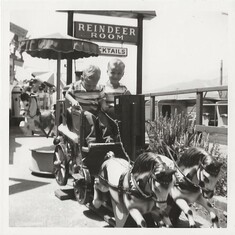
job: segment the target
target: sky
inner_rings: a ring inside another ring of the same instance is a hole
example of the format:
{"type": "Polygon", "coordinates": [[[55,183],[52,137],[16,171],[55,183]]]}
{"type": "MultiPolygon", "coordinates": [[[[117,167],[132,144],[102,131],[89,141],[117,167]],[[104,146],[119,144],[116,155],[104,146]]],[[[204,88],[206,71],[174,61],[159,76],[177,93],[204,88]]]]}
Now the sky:
{"type": "MultiPolygon", "coordinates": [[[[148,6],[148,10],[156,10],[157,17],[151,20],[144,20],[143,53],[143,92],[155,91],[173,84],[181,82],[189,82],[196,79],[206,80],[218,78],[218,84],[214,84],[219,86],[220,69],[221,61],[223,61],[223,76],[228,77],[229,57],[229,15],[231,8],[219,1],[215,4],[218,1],[136,1],[135,7],[139,8],[148,6]]],[[[9,21],[14,23],[28,30],[27,36],[32,37],[38,37],[56,32],[67,34],[67,14],[56,12],[57,9],[81,9],[85,7],[84,1],[68,1],[67,4],[63,4],[59,1],[48,1],[55,4],[46,4],[43,0],[39,6],[31,3],[39,1],[30,1],[15,5],[13,0],[7,6],[9,21]],[[75,2],[84,3],[78,6],[75,2]]],[[[137,54],[135,45],[115,43],[104,43],[95,41],[97,44],[102,45],[128,48],[128,57],[120,58],[126,63],[126,70],[122,81],[134,94],[136,89],[136,61],[137,54]]],[[[75,14],[74,21],[96,22],[114,24],[136,26],[137,23],[135,19],[120,18],[75,14]]],[[[33,70],[56,71],[56,65],[55,61],[44,60],[40,59],[33,59],[25,53],[23,53],[25,62],[23,69],[33,70]]],[[[100,56],[96,58],[80,59],[73,63],[77,64],[74,69],[82,69],[87,63],[94,63],[100,66],[102,73],[100,82],[103,83],[108,79],[106,71],[108,61],[110,57],[100,56]]],[[[132,6],[130,0],[125,2],[125,6],[132,6]]],[[[66,74],[64,65],[61,73],[66,74]]],[[[111,1],[100,1],[104,4],[111,1]]],[[[19,78],[23,73],[19,71],[19,78]]],[[[99,9],[102,5],[97,6],[99,9]]]]}

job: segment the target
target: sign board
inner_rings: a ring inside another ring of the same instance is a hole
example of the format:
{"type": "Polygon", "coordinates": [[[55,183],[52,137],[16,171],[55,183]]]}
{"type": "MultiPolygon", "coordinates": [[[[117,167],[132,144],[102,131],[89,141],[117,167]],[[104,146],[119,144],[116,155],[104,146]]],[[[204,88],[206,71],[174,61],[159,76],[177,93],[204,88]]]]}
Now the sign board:
{"type": "Polygon", "coordinates": [[[128,43],[137,44],[138,29],[137,27],[127,26],[116,25],[104,24],[97,23],[79,22],[74,22],[74,37],[85,39],[89,39],[93,40],[111,42],[124,42],[128,43]]]}
{"type": "Polygon", "coordinates": [[[99,46],[100,55],[109,56],[113,56],[126,57],[128,52],[128,49],[127,48],[117,47],[111,47],[103,46],[99,46]]]}

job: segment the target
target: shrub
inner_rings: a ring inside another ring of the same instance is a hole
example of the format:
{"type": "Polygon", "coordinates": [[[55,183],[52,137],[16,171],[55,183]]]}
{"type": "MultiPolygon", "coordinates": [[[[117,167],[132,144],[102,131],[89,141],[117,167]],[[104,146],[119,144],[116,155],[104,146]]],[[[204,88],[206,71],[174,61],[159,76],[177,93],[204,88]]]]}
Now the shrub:
{"type": "Polygon", "coordinates": [[[222,196],[227,196],[227,160],[226,156],[222,156],[219,145],[215,143],[209,143],[209,134],[205,132],[201,133],[197,133],[195,130],[195,119],[190,115],[183,114],[176,114],[170,116],[170,118],[164,117],[160,114],[155,121],[146,121],[146,129],[148,134],[149,140],[149,145],[148,150],[160,154],[164,155],[170,158],[173,157],[175,161],[180,157],[182,152],[187,148],[194,146],[196,147],[200,147],[204,149],[213,156],[217,158],[218,160],[224,162],[221,171],[221,177],[216,185],[215,194],[222,196]]]}

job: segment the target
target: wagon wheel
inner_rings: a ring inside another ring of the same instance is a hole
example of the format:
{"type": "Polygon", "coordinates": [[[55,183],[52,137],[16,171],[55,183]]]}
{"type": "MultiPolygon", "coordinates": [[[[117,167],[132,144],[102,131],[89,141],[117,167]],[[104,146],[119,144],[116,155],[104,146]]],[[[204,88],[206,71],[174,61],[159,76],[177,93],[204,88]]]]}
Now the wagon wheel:
{"type": "Polygon", "coordinates": [[[80,177],[79,175],[79,179],[75,179],[73,185],[74,189],[74,193],[77,201],[81,204],[85,204],[91,201],[90,199],[91,189],[91,177],[88,169],[82,167],[79,171],[80,177]]]}
{"type": "Polygon", "coordinates": [[[68,166],[65,154],[65,152],[61,146],[59,145],[57,146],[56,147],[54,152],[53,165],[54,166],[53,170],[55,177],[56,180],[59,185],[63,186],[67,184],[68,179],[69,175],[68,166]]]}

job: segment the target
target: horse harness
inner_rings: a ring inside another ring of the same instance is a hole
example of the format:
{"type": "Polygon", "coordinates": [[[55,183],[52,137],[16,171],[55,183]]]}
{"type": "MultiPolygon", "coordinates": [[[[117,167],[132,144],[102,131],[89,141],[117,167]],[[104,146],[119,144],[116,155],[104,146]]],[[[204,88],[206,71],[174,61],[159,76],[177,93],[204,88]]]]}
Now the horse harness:
{"type": "MultiPolygon", "coordinates": [[[[215,177],[219,174],[219,170],[214,171],[214,172],[207,169],[206,170],[206,166],[205,168],[204,166],[200,161],[199,168],[203,169],[209,174],[215,177]]],[[[199,183],[198,183],[202,190],[203,191],[209,193],[213,193],[213,190],[208,189],[204,188],[204,183],[201,179],[201,174],[199,174],[199,183]]]]}
{"type": "MultiPolygon", "coordinates": [[[[118,186],[112,184],[108,181],[107,166],[105,165],[103,171],[104,169],[104,176],[101,176],[99,173],[99,178],[102,183],[103,184],[118,192],[119,200],[119,201],[123,203],[123,194],[126,194],[128,199],[130,200],[131,198],[131,196],[135,196],[137,198],[144,200],[153,200],[158,203],[166,203],[166,201],[158,201],[158,200],[155,194],[152,192],[149,194],[147,194],[141,189],[136,181],[133,176],[132,172],[132,168],[128,171],[125,172],[120,176],[118,186]],[[128,187],[124,187],[123,185],[124,179],[127,174],[128,180],[128,187]]],[[[151,171],[148,177],[148,181],[152,180],[156,179],[155,178],[151,176],[155,176],[154,175],[151,171]]]]}
{"type": "Polygon", "coordinates": [[[196,173],[197,171],[198,170],[194,169],[195,170],[190,174],[184,175],[181,171],[181,174],[183,174],[183,178],[181,179],[180,179],[176,177],[177,181],[174,185],[182,190],[189,190],[191,192],[198,192],[200,190],[199,183],[198,185],[194,183],[193,183],[192,179],[194,175],[194,174],[191,174],[193,173],[196,173]]]}
{"type": "Polygon", "coordinates": [[[214,191],[206,188],[204,188],[204,183],[201,178],[201,173],[202,169],[203,169],[210,174],[214,175],[210,172],[209,173],[200,161],[198,168],[196,169],[190,174],[185,175],[183,172],[178,169],[183,176],[183,177],[184,178],[179,180],[177,177],[178,181],[175,185],[176,186],[183,190],[188,190],[192,192],[197,192],[201,189],[204,192],[212,192],[214,191]],[[199,173],[198,184],[195,184],[192,180],[193,176],[199,171],[200,171],[199,173]]]}
{"type": "MultiPolygon", "coordinates": [[[[191,179],[192,179],[194,175],[192,173],[187,175],[187,176],[182,172],[171,154],[168,147],[167,146],[168,155],[169,153],[170,157],[174,163],[179,172],[182,174],[183,178],[183,179],[176,178],[178,182],[174,185],[177,187],[184,190],[188,190],[192,192],[197,192],[201,189],[204,192],[213,192],[213,190],[208,189],[204,188],[204,183],[201,179],[201,171],[199,174],[199,180],[198,178],[199,183],[197,184],[194,183],[191,179]]],[[[203,165],[201,161],[200,162],[198,168],[193,171],[193,173],[197,174],[197,171],[203,169],[211,175],[214,175],[219,173],[217,172],[213,173],[213,172],[207,170],[203,165]]]]}

